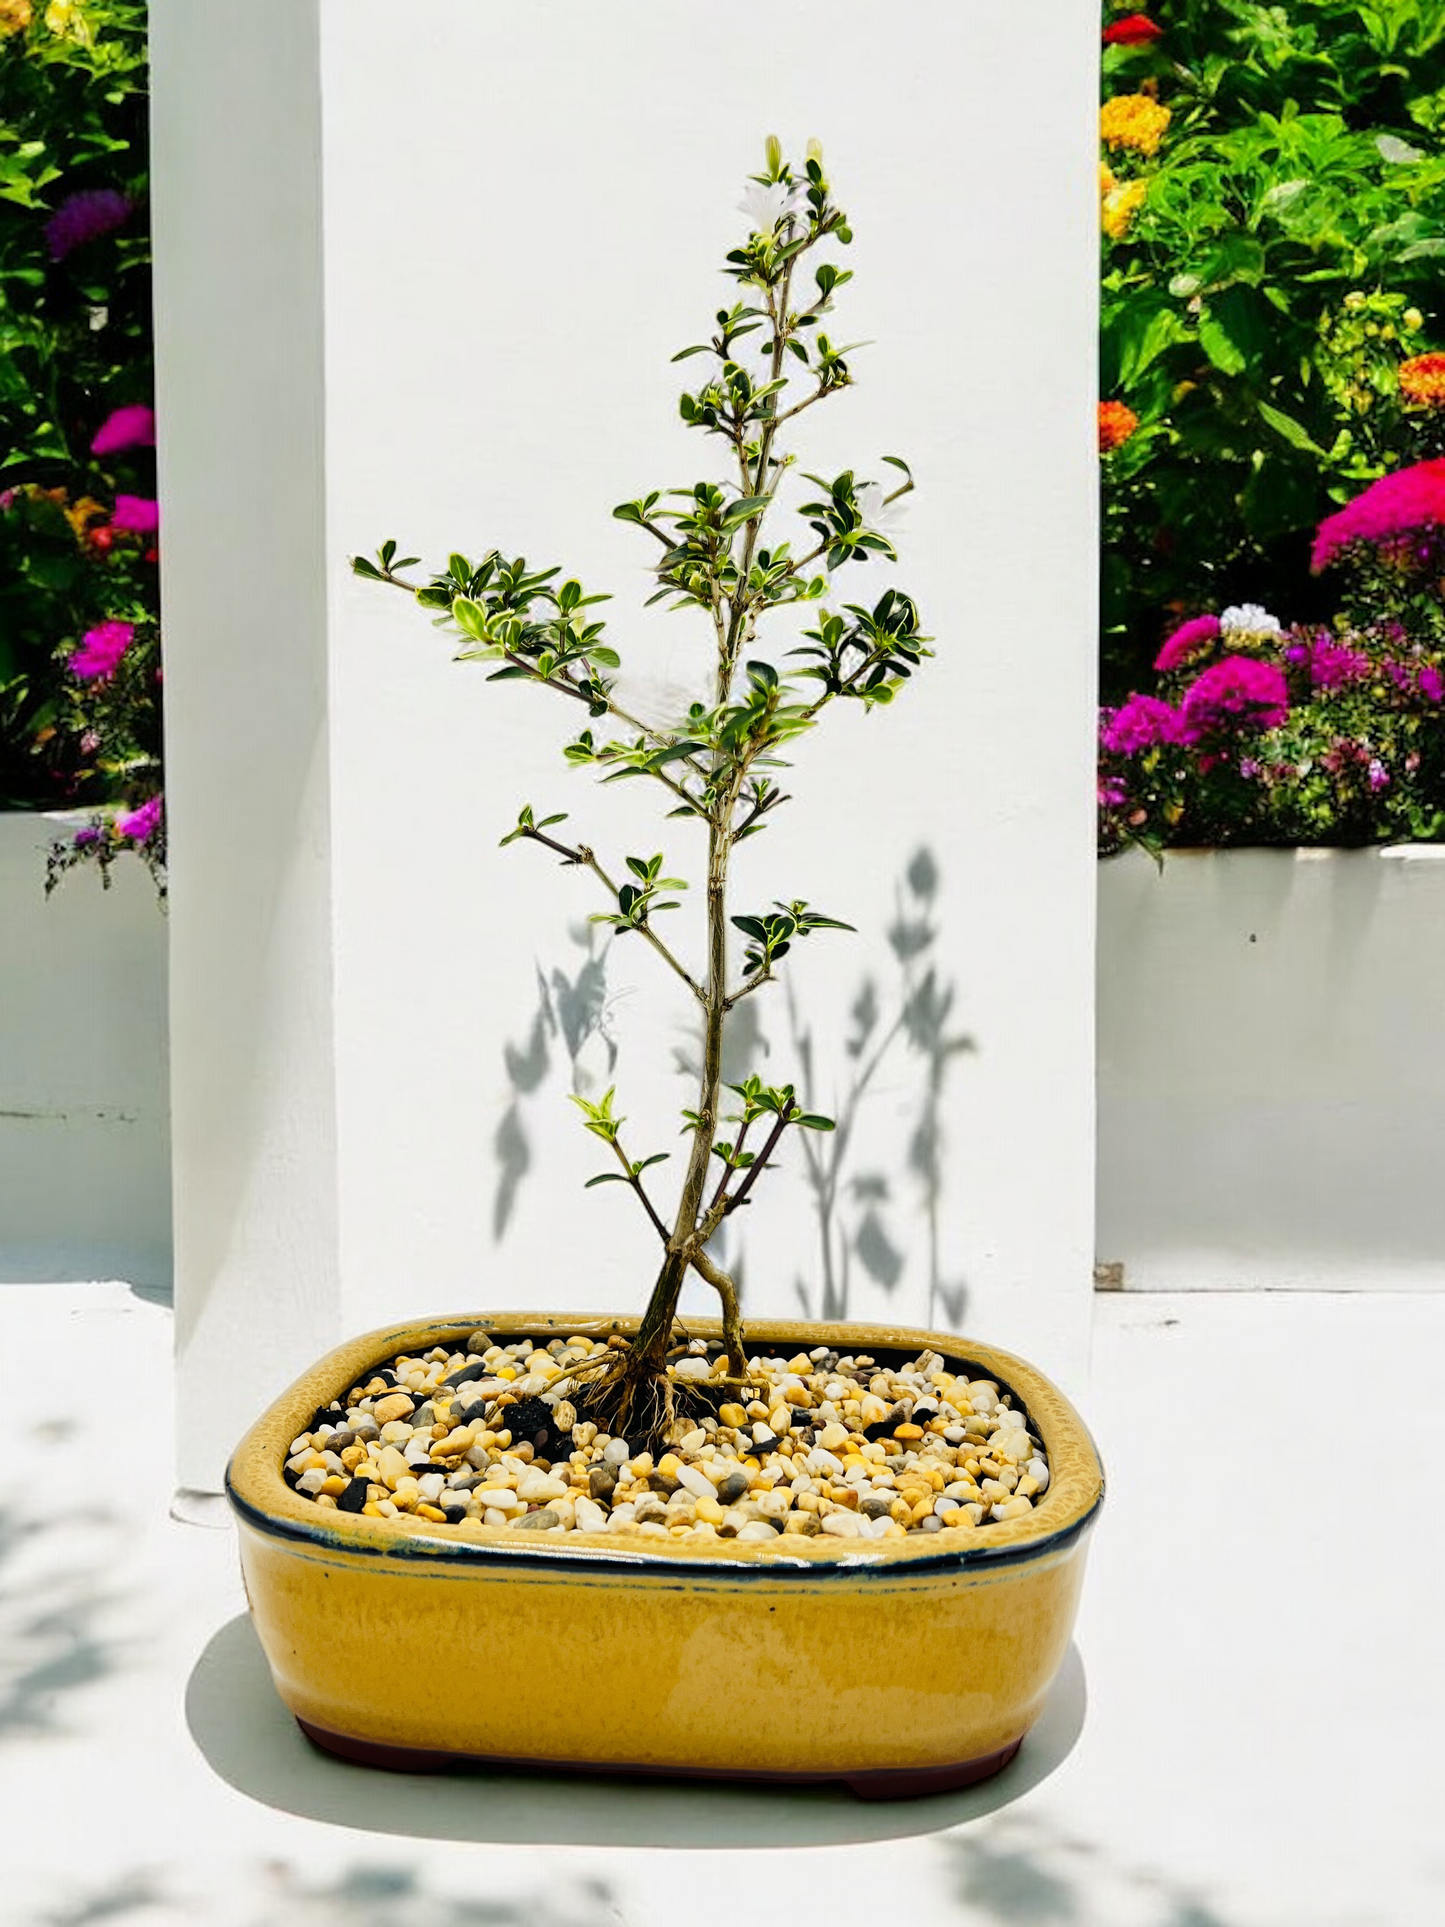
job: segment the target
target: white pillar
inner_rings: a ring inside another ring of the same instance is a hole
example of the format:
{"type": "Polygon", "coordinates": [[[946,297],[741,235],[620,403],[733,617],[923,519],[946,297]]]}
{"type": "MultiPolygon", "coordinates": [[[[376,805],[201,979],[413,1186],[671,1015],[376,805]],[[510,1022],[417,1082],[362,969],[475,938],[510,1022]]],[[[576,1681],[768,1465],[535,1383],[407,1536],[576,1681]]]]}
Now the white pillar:
{"type": "Polygon", "coordinates": [[[338,1325],[328,708],[325,593],[320,118],[317,8],[312,0],[157,0],[152,8],[154,225],[171,907],[172,1115],[180,1486],[215,1490],[228,1452],[260,1402],[331,1341],[338,1325]]]}
{"type": "MultiPolygon", "coordinates": [[[[568,718],[449,659],[448,647],[398,595],[351,579],[344,558],[393,534],[428,559],[504,546],[615,592],[607,613],[632,663],[679,682],[696,673],[699,636],[686,615],[643,614],[646,547],[608,512],[624,496],[714,472],[715,451],[677,423],[675,349],[698,338],[729,289],[717,270],[740,225],[732,210],[766,133],[820,138],[857,235],[834,336],[859,340],[857,390],[800,420],[801,467],[876,470],[882,454],[906,455],[919,476],[896,579],[919,597],[939,656],[892,713],[844,717],[799,751],[790,808],[739,863],[742,894],[806,896],[862,933],[814,940],[793,959],[825,1109],[847,1085],[849,1008],[869,975],[890,1021],[904,985],[885,932],[902,904],[936,931],[929,957],[954,1001],[943,1030],[977,1042],[952,1063],[939,1116],[946,1148],[935,1285],[968,1287],[964,1323],[1076,1381],[1085,1357],[1092,1251],[1095,98],[1097,19],[1084,0],[1058,5],[1022,63],[1015,19],[928,0],[885,19],[863,0],[837,0],[821,37],[814,14],[740,0],[721,31],[714,10],[614,0],[602,11],[546,0],[509,10],[423,0],[399,29],[393,0],[324,0],[314,5],[157,7],[158,215],[175,896],[176,1160],[184,1482],[205,1484],[250,1412],[329,1337],[399,1314],[523,1305],[640,1307],[654,1254],[613,1188],[584,1195],[590,1149],[564,1100],[572,1072],[559,1037],[535,1033],[538,971],[574,978],[584,955],[567,932],[598,905],[581,878],[496,843],[524,800],[564,809],[599,848],[695,858],[686,826],[661,822],[634,785],[599,791],[559,763],[568,718]],[[910,896],[909,859],[928,848],[938,884],[910,896]],[[244,180],[239,232],[219,211],[244,180]]],[[[930,1224],[907,1150],[919,1123],[922,1058],[896,1047],[860,1112],[853,1175],[887,1187],[854,1261],[848,1315],[922,1323],[930,1305],[930,1224]]],[[[623,1106],[646,1148],[673,1148],[684,1090],[664,1061],[687,1043],[688,1006],[625,944],[607,966],[623,1106]]],[[[791,1163],[748,1215],[747,1300],[757,1310],[791,1314],[822,1263],[805,1184],[791,1163]]],[[[760,1011],[770,1080],[794,1077],[799,1056],[781,996],[760,1011]]]]}

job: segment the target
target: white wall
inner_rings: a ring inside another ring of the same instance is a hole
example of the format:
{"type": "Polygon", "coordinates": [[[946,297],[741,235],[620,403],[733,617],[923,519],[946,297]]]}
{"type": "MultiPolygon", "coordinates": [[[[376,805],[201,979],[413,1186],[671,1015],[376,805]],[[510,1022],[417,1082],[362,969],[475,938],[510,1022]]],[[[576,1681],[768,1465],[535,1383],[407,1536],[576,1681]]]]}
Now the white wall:
{"type": "MultiPolygon", "coordinates": [[[[344,557],[394,534],[427,558],[499,545],[565,566],[618,598],[607,614],[644,673],[686,682],[701,642],[688,616],[640,615],[647,547],[608,513],[626,495],[716,472],[716,452],[677,422],[674,352],[701,332],[728,290],[717,267],[742,230],[733,208],[766,133],[820,138],[858,235],[836,336],[864,340],[857,391],[807,417],[806,467],[909,457],[920,481],[896,578],[918,595],[940,655],[893,713],[844,717],[799,754],[794,806],[743,854],[746,896],[803,895],[866,934],[811,940],[794,979],[819,1041],[817,1102],[826,1108],[848,1064],[838,1039],[863,976],[898,977],[883,937],[902,870],[921,845],[937,859],[936,954],[955,998],[948,1028],[976,1039],[947,1082],[936,1282],[968,1287],[964,1323],[1077,1377],[1086,1347],[1092,1203],[1092,918],[1094,98],[1097,26],[1092,6],[1062,5],[1029,50],[1024,128],[1016,22],[935,0],[886,18],[855,0],[817,16],[746,3],[719,17],[697,5],[497,8],[428,0],[398,17],[383,0],[322,0],[319,81],[323,123],[326,663],[320,696],[310,494],[304,570],[282,593],[267,568],[235,574],[236,626],[265,631],[257,686],[280,696],[280,606],[328,773],[311,881],[331,913],[335,974],[328,994],[308,937],[289,936],[234,1032],[239,1062],[207,1078],[217,1100],[240,1078],[254,1102],[228,1131],[177,1124],[194,1160],[181,1210],[215,1237],[210,1166],[255,1174],[247,1210],[264,1215],[274,1180],[258,1147],[288,1099],[251,1045],[298,996],[287,958],[330,1006],[336,1099],[335,1232],[342,1323],[452,1306],[641,1305],[655,1252],[615,1191],[581,1192],[595,1161],[567,1103],[560,1059],[514,1117],[532,1147],[504,1238],[494,1237],[497,1148],[536,1009],[535,972],[580,960],[567,928],[599,905],[584,881],[496,842],[523,800],[563,808],[608,853],[659,848],[650,800],[566,774],[557,753],[570,719],[463,666],[400,596],[352,581],[344,557]]],[[[859,1169],[888,1175],[887,1237],[904,1258],[894,1289],[855,1281],[852,1315],[929,1315],[929,1229],[904,1157],[922,1064],[890,1058],[860,1129],[859,1169]]],[[[624,1108],[646,1148],[673,1146],[685,1085],[647,1064],[684,1037],[688,1011],[646,956],[622,948],[610,975],[624,1108]]],[[[748,1227],[747,1296],[756,1309],[793,1310],[795,1278],[819,1268],[803,1190],[778,1174],[748,1227]]],[[[313,353],[308,148],[293,128],[273,156],[251,129],[221,130],[258,169],[285,247],[306,227],[301,362],[313,353]]],[[[169,0],[170,69],[158,71],[157,117],[177,121],[183,51],[208,89],[237,85],[207,39],[269,35],[255,16],[169,0]]],[[[222,771],[196,772],[185,890],[216,951],[244,909],[225,904],[207,845],[227,836],[222,771]]],[[[229,700],[254,704],[233,639],[225,694],[203,688],[217,647],[171,625],[171,653],[192,651],[190,731],[229,700]]],[[[275,1241],[236,1278],[235,1306],[284,1306],[295,1260],[275,1241]]],[[[205,369],[172,365],[173,419],[188,389],[237,388],[209,332],[189,337],[205,369]]],[[[763,1013],[772,1077],[794,1072],[780,998],[763,1013]]],[[[229,162],[172,188],[174,235],[229,162]]],[[[256,254],[240,306],[253,326],[274,267],[256,254]]],[[[205,571],[174,529],[167,550],[176,590],[205,571]]],[[[174,241],[166,301],[182,308],[196,268],[174,241]]],[[[697,855],[684,827],[667,823],[662,846],[687,870],[697,855]]],[[[254,503],[241,511],[264,559],[277,538],[254,503]]],[[[279,466],[247,433],[250,486],[279,466]]],[[[180,1272],[213,1297],[214,1252],[180,1272]]],[[[317,1152],[317,1244],[331,1235],[317,1152]]],[[[266,839],[261,869],[286,861],[285,838],[266,839]]],[[[196,1038],[184,1058],[182,1082],[201,1074],[196,1038]]],[[[199,447],[188,485],[207,484],[199,447]]]]}
{"type": "Polygon", "coordinates": [[[1440,1120],[1445,1111],[1445,1036],[1441,1024],[1441,933],[1445,926],[1445,848],[1406,846],[1378,850],[1171,852],[1161,870],[1138,853],[1110,859],[1099,870],[1098,1256],[1124,1265],[1125,1288],[1445,1288],[1445,1188],[1440,1181],[1440,1120]]]}
{"type": "Polygon", "coordinates": [[[120,1277],[144,1289],[164,1292],[170,1281],[170,1207],[166,1030],[166,922],[149,875],[137,860],[116,863],[108,892],[89,869],[70,874],[48,901],[44,894],[46,851],[85,819],[57,814],[0,813],[0,1157],[0,1281],[120,1277]]]}

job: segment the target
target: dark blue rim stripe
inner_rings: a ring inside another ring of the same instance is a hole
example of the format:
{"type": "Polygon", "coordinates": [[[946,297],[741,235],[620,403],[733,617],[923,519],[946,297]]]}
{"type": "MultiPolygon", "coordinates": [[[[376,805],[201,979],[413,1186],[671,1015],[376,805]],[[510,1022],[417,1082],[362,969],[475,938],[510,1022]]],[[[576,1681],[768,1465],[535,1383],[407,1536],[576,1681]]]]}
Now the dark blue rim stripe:
{"type": "Polygon", "coordinates": [[[257,1530],[275,1538],[314,1547],[318,1552],[390,1559],[402,1564],[421,1562],[472,1566],[492,1564],[547,1571],[563,1578],[568,1570],[662,1581],[719,1577],[730,1583],[748,1583],[766,1578],[791,1583],[836,1583],[848,1578],[903,1581],[955,1571],[989,1570],[1031,1562],[1067,1549],[1091,1529],[1104,1500],[1103,1482],[1089,1510],[1066,1526],[1036,1539],[993,1548],[982,1546],[897,1561],[838,1562],[786,1561],[781,1558],[755,1561],[697,1560],[682,1554],[610,1554],[579,1547],[571,1550],[411,1538],[368,1544],[341,1537],[327,1527],[280,1518],[251,1503],[236,1492],[228,1465],[225,1483],[227,1499],[240,1518],[257,1530]]]}

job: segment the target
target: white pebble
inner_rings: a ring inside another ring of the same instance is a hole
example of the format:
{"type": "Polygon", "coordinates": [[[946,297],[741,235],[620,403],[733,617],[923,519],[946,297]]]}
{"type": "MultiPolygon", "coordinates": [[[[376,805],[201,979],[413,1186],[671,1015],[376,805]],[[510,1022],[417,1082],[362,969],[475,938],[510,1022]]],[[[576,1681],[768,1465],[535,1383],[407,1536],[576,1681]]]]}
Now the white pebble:
{"type": "Polygon", "coordinates": [[[696,1498],[715,1498],[715,1488],[713,1483],[699,1468],[684,1464],[678,1467],[677,1476],[681,1485],[696,1498]]]}
{"type": "Polygon", "coordinates": [[[602,1508],[586,1496],[578,1496],[575,1508],[575,1517],[578,1530],[589,1533],[606,1531],[608,1523],[608,1516],[602,1508]]]}
{"type": "Polygon", "coordinates": [[[758,1542],[771,1541],[778,1536],[772,1527],[759,1520],[754,1520],[743,1526],[736,1535],[738,1541],[758,1542]]]}
{"type": "Polygon", "coordinates": [[[710,1374],[710,1366],[704,1357],[685,1357],[677,1362],[673,1369],[674,1376],[683,1379],[706,1379],[710,1374]]]}
{"type": "Polygon", "coordinates": [[[517,1488],[518,1497],[529,1503],[546,1502],[563,1497],[570,1490],[566,1481],[548,1472],[538,1469],[529,1471],[519,1480],[517,1488]]]}
{"type": "Polygon", "coordinates": [[[1028,1462],[1027,1471],[1029,1476],[1033,1478],[1039,1491],[1046,1489],[1050,1478],[1050,1472],[1047,1464],[1042,1457],[1034,1457],[1028,1462]]]}
{"type": "Polygon", "coordinates": [[[308,1494],[316,1494],[331,1475],[325,1467],[315,1467],[299,1475],[298,1489],[308,1494]]]}
{"type": "Polygon", "coordinates": [[[846,1511],[837,1511],[826,1516],[822,1521],[821,1530],[825,1533],[839,1537],[858,1537],[863,1522],[853,1513],[846,1511]]]}
{"type": "Polygon", "coordinates": [[[610,1438],[603,1451],[603,1458],[606,1463],[618,1467],[627,1464],[631,1457],[631,1449],[627,1441],[621,1438],[610,1438]]]}
{"type": "Polygon", "coordinates": [[[608,1530],[617,1530],[633,1527],[635,1520],[635,1505],[629,1502],[613,1508],[608,1519],[608,1530]]]}
{"type": "Polygon", "coordinates": [[[844,1469],[841,1461],[831,1452],[820,1447],[815,1447],[808,1455],[806,1462],[809,1470],[815,1474],[833,1477],[840,1477],[844,1469]]]}

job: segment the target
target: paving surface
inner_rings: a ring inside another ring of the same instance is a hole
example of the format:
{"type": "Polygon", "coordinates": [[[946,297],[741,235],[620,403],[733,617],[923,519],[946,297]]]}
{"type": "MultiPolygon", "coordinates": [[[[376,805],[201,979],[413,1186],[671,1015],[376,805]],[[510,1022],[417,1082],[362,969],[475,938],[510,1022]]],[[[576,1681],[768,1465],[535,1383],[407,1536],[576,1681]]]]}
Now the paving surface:
{"type": "Polygon", "coordinates": [[[880,1808],[826,1792],[776,1793],[504,1775],[449,1780],[374,1774],[314,1756],[276,1701],[245,1616],[232,1534],[170,1519],[169,1312],[120,1285],[0,1286],[0,1360],[10,1421],[0,1475],[0,1927],[621,1927],[713,1927],[713,1923],[876,1922],[948,1927],[1426,1927],[1445,1918],[1445,1517],[1436,1495],[1445,1295],[1315,1294],[1100,1297],[1087,1411],[1110,1471],[1110,1497],[1094,1545],[1076,1645],[1045,1718],[1005,1776],[967,1794],[880,1808]]]}

